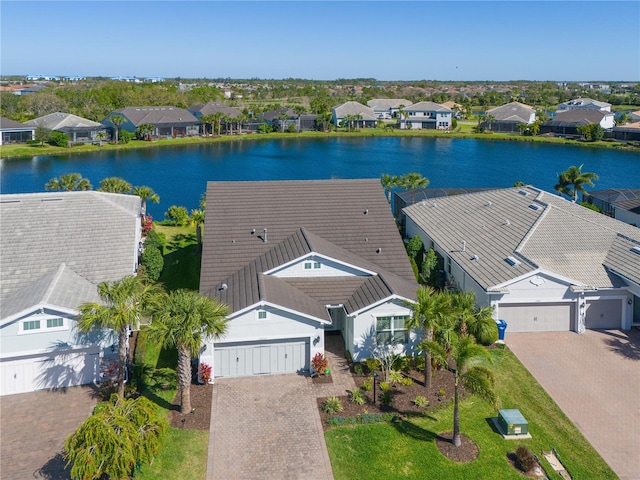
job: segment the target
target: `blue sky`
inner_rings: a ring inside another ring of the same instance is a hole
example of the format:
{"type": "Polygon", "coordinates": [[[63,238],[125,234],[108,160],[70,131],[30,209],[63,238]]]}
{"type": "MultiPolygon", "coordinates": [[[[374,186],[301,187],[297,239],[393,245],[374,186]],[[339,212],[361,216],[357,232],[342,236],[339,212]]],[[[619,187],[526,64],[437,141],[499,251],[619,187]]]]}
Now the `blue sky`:
{"type": "Polygon", "coordinates": [[[144,1],[140,2],[99,1],[43,2],[1,0],[0,5],[0,74],[21,74],[194,77],[343,79],[368,76],[383,80],[627,80],[640,80],[640,1],[575,1],[493,2],[479,1],[345,2],[341,1],[297,2],[144,1]]]}

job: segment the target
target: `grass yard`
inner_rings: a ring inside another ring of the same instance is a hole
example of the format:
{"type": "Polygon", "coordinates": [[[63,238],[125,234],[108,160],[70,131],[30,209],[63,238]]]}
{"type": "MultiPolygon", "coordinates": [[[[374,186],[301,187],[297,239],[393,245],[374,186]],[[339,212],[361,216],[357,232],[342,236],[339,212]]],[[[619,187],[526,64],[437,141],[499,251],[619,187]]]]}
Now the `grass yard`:
{"type": "MultiPolygon", "coordinates": [[[[507,453],[514,452],[521,443],[540,456],[540,451],[549,451],[552,445],[557,449],[565,466],[574,478],[597,478],[601,480],[618,478],[614,473],[512,353],[507,350],[491,350],[495,361],[491,367],[496,375],[496,387],[500,400],[499,408],[518,408],[527,420],[532,439],[519,441],[507,441],[494,431],[489,421],[498,414],[491,406],[473,396],[461,403],[461,430],[479,446],[479,456],[474,462],[457,464],[449,460],[438,451],[434,441],[438,434],[452,430],[452,406],[438,412],[432,416],[409,418],[395,423],[333,428],[324,434],[336,480],[355,478],[380,479],[396,478],[415,479],[421,478],[456,479],[520,479],[524,476],[512,468],[506,459],[507,453]]],[[[541,459],[550,479],[560,479],[542,457],[541,459]]]]}
{"type": "Polygon", "coordinates": [[[200,256],[198,250],[195,230],[195,226],[173,226],[159,225],[155,224],[154,228],[159,233],[165,234],[166,242],[164,254],[164,267],[159,280],[165,286],[167,290],[175,290],[181,288],[195,290],[199,290],[200,264],[200,256]]]}

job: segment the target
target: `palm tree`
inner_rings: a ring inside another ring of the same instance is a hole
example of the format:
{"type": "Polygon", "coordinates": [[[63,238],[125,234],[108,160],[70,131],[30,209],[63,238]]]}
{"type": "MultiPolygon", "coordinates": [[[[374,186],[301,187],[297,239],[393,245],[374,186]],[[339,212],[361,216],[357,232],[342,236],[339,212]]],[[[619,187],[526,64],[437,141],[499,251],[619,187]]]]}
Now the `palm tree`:
{"type": "Polygon", "coordinates": [[[426,188],[430,182],[428,178],[424,177],[420,174],[415,172],[411,172],[403,175],[399,177],[396,184],[400,187],[406,190],[412,190],[412,203],[416,203],[415,202],[416,189],[421,188],[426,188]]]}
{"type": "Polygon", "coordinates": [[[115,114],[108,118],[108,120],[114,125],[115,143],[118,144],[119,134],[119,126],[127,121],[127,119],[123,116],[119,114],[115,114]]]}
{"type": "Polygon", "coordinates": [[[196,234],[198,249],[201,250],[202,246],[202,231],[201,227],[204,222],[205,218],[205,212],[200,209],[192,209],[191,212],[191,222],[195,225],[196,229],[196,234]]]}
{"type": "Polygon", "coordinates": [[[97,190],[102,192],[115,193],[131,193],[132,187],[127,181],[119,177],[107,177],[100,181],[100,186],[97,190]]]}
{"type": "Polygon", "coordinates": [[[582,172],[583,164],[578,167],[572,166],[566,171],[559,174],[558,179],[558,184],[555,185],[555,190],[572,198],[572,200],[575,204],[578,198],[578,191],[584,195],[587,192],[583,185],[594,186],[593,180],[598,180],[599,178],[597,174],[592,172],[582,172]]]}
{"type": "Polygon", "coordinates": [[[160,198],[158,194],[156,194],[152,188],[147,186],[137,186],[132,189],[132,194],[140,197],[142,201],[141,209],[143,217],[146,213],[147,200],[157,204],[160,202],[160,198]]]}
{"type": "Polygon", "coordinates": [[[277,117],[279,121],[279,124],[281,128],[281,133],[284,133],[285,126],[287,121],[289,117],[285,110],[279,113],[277,117]]]}
{"type": "Polygon", "coordinates": [[[200,120],[203,124],[203,135],[207,135],[207,130],[206,128],[207,124],[211,125],[211,133],[213,134],[215,129],[214,124],[216,120],[216,118],[213,114],[210,114],[206,115],[201,115],[200,120]]]}
{"type": "Polygon", "coordinates": [[[153,319],[148,331],[150,339],[166,347],[178,349],[178,360],[177,373],[180,396],[181,414],[191,413],[190,388],[192,375],[191,368],[191,358],[197,356],[206,338],[219,338],[226,332],[227,324],[228,307],[216,300],[201,295],[197,292],[188,290],[180,289],[164,295],[157,304],[154,310],[153,319]]]}
{"type": "Polygon", "coordinates": [[[128,340],[128,328],[137,329],[141,318],[157,297],[159,290],[157,286],[147,283],[143,277],[130,275],[114,282],[103,282],[98,285],[98,292],[103,304],[91,303],[85,303],[79,307],[80,313],[77,319],[77,327],[82,332],[88,332],[94,329],[112,329],[118,334],[118,353],[119,357],[118,374],[118,395],[124,395],[124,373],[128,340]]]}
{"type": "Polygon", "coordinates": [[[98,133],[97,131],[96,138],[97,138],[99,142],[99,146],[102,147],[102,143],[106,136],[106,133],[103,131],[99,131],[98,133]]]}
{"type": "Polygon", "coordinates": [[[45,184],[45,189],[48,191],[80,191],[91,190],[92,186],[88,179],[82,177],[81,173],[70,173],[68,174],[62,175],[58,178],[53,178],[45,184]]]}
{"type": "Polygon", "coordinates": [[[457,333],[462,335],[467,334],[473,336],[477,343],[484,344],[490,344],[497,339],[497,327],[493,317],[494,307],[492,306],[477,308],[475,294],[470,291],[450,293],[455,314],[456,321],[453,327],[457,333]]]}
{"type": "Polygon", "coordinates": [[[384,189],[388,202],[391,203],[391,189],[395,186],[397,186],[398,180],[398,176],[392,176],[388,174],[381,174],[381,183],[384,189]]]}
{"type": "Polygon", "coordinates": [[[494,390],[495,378],[492,372],[487,368],[476,363],[483,357],[492,362],[490,354],[485,348],[477,344],[472,336],[454,334],[452,338],[451,350],[449,352],[441,345],[436,342],[424,342],[423,348],[429,351],[441,364],[454,363],[454,410],[452,443],[457,447],[461,446],[459,408],[459,389],[460,383],[468,391],[495,405],[497,398],[494,390]]]}
{"type": "MultiPolygon", "coordinates": [[[[413,311],[412,315],[406,322],[407,327],[419,332],[423,340],[427,342],[432,342],[434,337],[434,332],[448,323],[453,313],[452,305],[449,298],[446,294],[436,291],[430,287],[420,287],[417,291],[417,301],[414,303],[406,303],[413,311]]],[[[423,349],[425,359],[424,378],[424,384],[427,391],[431,386],[432,361],[430,352],[423,349]]]]}

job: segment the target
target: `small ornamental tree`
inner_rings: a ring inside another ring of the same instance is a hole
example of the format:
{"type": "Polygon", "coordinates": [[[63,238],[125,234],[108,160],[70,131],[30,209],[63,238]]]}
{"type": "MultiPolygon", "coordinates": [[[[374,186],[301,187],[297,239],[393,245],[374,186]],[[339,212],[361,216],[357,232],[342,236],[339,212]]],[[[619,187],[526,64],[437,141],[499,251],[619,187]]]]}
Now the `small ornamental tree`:
{"type": "Polygon", "coordinates": [[[316,372],[323,375],[326,371],[328,367],[328,361],[322,353],[318,352],[312,359],[311,363],[316,372]]]}
{"type": "Polygon", "coordinates": [[[69,135],[63,132],[57,131],[52,131],[47,141],[50,145],[54,146],[63,147],[68,147],[70,139],[69,135]]]}
{"type": "Polygon", "coordinates": [[[126,399],[114,393],[109,401],[98,404],[94,410],[94,414],[82,423],[76,432],[66,439],[64,447],[64,456],[67,462],[66,467],[71,466],[70,474],[73,479],[93,480],[103,478],[105,475],[112,479],[128,479],[133,475],[135,467],[143,462],[151,464],[161,444],[161,439],[168,426],[166,420],[159,414],[158,407],[152,402],[144,397],[133,399],[126,399]]]}
{"type": "Polygon", "coordinates": [[[158,280],[164,266],[164,260],[161,251],[156,247],[152,245],[147,245],[142,255],[141,262],[144,267],[147,277],[154,282],[158,280]]]}
{"type": "Polygon", "coordinates": [[[170,221],[175,225],[184,225],[189,219],[189,215],[187,210],[185,207],[173,205],[164,213],[165,218],[170,221]]]}

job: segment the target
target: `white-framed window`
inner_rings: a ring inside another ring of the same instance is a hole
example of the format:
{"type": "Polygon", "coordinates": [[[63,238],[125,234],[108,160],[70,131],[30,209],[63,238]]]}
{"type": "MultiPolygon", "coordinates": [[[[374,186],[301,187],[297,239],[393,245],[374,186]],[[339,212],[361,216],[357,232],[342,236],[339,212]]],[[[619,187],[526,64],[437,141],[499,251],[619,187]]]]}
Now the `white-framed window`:
{"type": "Polygon", "coordinates": [[[385,316],[376,318],[376,339],[378,344],[395,343],[405,344],[408,343],[409,333],[406,327],[406,320],[410,317],[407,315],[399,315],[397,316],[385,316]]]}
{"type": "Polygon", "coordinates": [[[263,310],[259,310],[258,313],[258,318],[259,320],[263,320],[267,319],[267,312],[263,310]]]}
{"type": "Polygon", "coordinates": [[[41,323],[40,320],[28,320],[23,322],[22,326],[24,331],[40,330],[41,323]]]}
{"type": "Polygon", "coordinates": [[[312,262],[305,262],[304,265],[304,269],[307,270],[312,268],[312,262]]]}
{"type": "Polygon", "coordinates": [[[64,318],[44,315],[41,314],[34,318],[34,317],[24,320],[20,322],[18,334],[25,334],[38,333],[48,331],[55,331],[66,330],[68,327],[64,318]]]}
{"type": "Polygon", "coordinates": [[[50,318],[46,320],[46,327],[49,328],[53,328],[62,327],[64,326],[64,322],[63,318],[57,317],[59,318],[50,318]]]}
{"type": "Polygon", "coordinates": [[[315,269],[320,269],[321,267],[321,263],[319,262],[314,262],[313,267],[315,269]]]}

